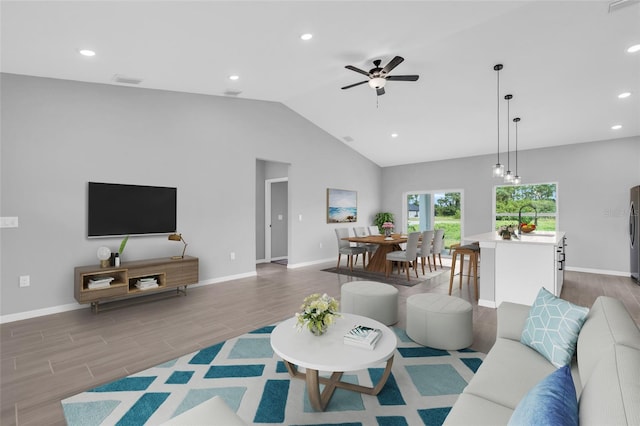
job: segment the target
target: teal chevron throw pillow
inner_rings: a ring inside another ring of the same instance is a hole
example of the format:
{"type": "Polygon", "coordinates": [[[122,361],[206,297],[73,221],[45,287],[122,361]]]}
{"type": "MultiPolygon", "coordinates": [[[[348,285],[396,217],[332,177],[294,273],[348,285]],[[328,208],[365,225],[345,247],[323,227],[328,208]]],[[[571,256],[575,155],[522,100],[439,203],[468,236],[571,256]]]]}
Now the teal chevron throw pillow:
{"type": "Polygon", "coordinates": [[[521,342],[537,351],[558,368],[570,363],[574,353],[579,333],[590,309],[570,303],[555,296],[544,288],[541,288],[531,308],[521,335],[521,342]]]}
{"type": "Polygon", "coordinates": [[[565,365],[545,378],[529,391],[516,407],[509,421],[508,426],[534,426],[543,425],[566,426],[579,426],[578,404],[574,384],[569,365],[565,365]]]}

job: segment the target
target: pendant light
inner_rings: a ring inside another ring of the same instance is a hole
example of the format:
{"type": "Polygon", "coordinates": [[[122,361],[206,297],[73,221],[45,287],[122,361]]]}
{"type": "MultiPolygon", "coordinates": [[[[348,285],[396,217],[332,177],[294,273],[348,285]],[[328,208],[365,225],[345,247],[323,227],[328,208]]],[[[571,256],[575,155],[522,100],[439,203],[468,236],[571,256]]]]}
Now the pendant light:
{"type": "Polygon", "coordinates": [[[500,162],[500,122],[499,118],[500,114],[500,92],[499,77],[499,73],[503,68],[503,64],[496,64],[493,69],[496,71],[497,79],[497,163],[493,167],[493,177],[503,178],[504,174],[504,166],[500,162]]]}
{"type": "Polygon", "coordinates": [[[515,175],[513,179],[513,184],[516,185],[520,185],[521,181],[522,181],[520,176],[518,173],[518,124],[521,119],[517,117],[513,119],[513,120],[515,124],[515,136],[516,142],[515,147],[516,169],[515,175]]]}
{"type": "Polygon", "coordinates": [[[509,105],[510,101],[514,96],[510,94],[506,94],[504,98],[507,102],[507,136],[508,146],[507,155],[508,159],[507,164],[507,170],[504,176],[504,183],[512,183],[514,178],[512,173],[510,169],[510,138],[509,129],[510,125],[509,121],[510,112],[509,105]]]}

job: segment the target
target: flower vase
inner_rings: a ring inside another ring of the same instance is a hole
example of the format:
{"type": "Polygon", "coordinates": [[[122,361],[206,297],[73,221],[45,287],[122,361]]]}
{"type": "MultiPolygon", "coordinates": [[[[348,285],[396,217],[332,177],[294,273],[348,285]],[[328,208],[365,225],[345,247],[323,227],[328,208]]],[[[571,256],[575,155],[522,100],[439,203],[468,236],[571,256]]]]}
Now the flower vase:
{"type": "Polygon", "coordinates": [[[310,328],[310,330],[314,336],[321,336],[326,332],[328,327],[324,324],[319,328],[314,324],[312,324],[310,328]]]}
{"type": "Polygon", "coordinates": [[[391,237],[391,234],[392,232],[390,228],[386,228],[385,227],[384,232],[385,237],[391,237]]]}

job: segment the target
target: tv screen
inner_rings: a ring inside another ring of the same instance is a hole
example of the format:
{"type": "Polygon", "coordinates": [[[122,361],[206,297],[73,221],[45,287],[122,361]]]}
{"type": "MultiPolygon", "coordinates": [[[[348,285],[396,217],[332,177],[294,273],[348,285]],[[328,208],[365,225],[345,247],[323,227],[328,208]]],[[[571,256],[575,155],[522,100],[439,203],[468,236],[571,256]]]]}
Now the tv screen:
{"type": "Polygon", "coordinates": [[[177,189],[170,187],[147,186],[89,182],[88,187],[88,237],[122,236],[127,235],[152,234],[174,233],[176,229],[177,189]]]}

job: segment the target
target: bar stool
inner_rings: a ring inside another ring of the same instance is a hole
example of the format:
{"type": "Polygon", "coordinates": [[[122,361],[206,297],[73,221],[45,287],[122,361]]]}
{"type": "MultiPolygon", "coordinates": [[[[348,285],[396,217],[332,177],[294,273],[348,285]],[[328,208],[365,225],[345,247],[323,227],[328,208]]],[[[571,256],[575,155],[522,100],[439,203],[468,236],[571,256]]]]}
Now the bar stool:
{"type": "Polygon", "coordinates": [[[462,281],[464,262],[464,256],[468,254],[470,261],[467,285],[469,285],[472,272],[473,272],[474,277],[476,300],[479,300],[478,279],[478,261],[480,250],[479,243],[475,242],[467,245],[452,244],[453,253],[452,258],[452,263],[450,275],[449,291],[449,295],[451,295],[457,257],[460,256],[460,273],[459,288],[462,289],[462,281]]]}

